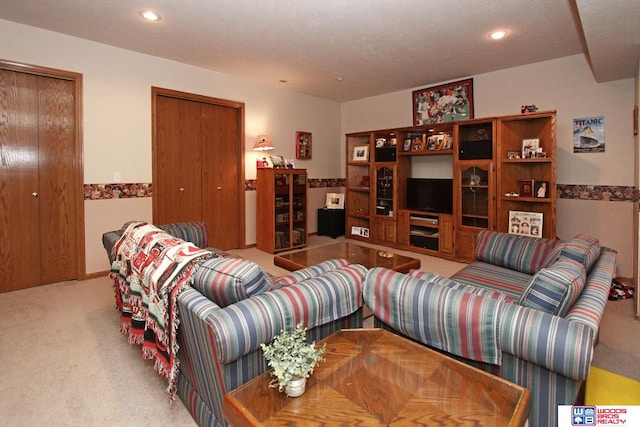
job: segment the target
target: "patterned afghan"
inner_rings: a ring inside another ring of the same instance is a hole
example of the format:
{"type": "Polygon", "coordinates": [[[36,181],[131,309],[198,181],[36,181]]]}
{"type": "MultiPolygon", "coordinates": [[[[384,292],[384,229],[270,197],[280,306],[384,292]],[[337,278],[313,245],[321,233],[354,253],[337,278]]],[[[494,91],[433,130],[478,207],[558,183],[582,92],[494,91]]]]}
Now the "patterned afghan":
{"type": "Polygon", "coordinates": [[[121,332],[128,334],[129,343],[142,344],[142,358],[154,360],[154,368],[169,381],[167,390],[172,400],[175,400],[176,386],[179,370],[177,333],[179,322],[176,300],[179,294],[189,283],[192,275],[203,260],[212,256],[211,252],[201,249],[190,243],[174,237],[155,227],[144,222],[132,222],[127,228],[115,246],[114,252],[115,256],[110,275],[114,282],[117,305],[122,317],[121,332]]]}

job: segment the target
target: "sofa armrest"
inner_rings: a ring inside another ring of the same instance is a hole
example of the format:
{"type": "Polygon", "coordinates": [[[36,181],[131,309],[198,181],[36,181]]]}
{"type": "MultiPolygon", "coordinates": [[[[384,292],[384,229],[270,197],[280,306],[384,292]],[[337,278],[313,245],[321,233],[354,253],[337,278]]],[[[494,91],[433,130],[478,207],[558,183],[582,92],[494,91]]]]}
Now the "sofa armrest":
{"type": "Polygon", "coordinates": [[[298,322],[302,322],[310,329],[350,315],[358,310],[362,305],[362,284],[367,270],[364,266],[352,264],[295,284],[271,291],[241,301],[224,308],[211,311],[206,320],[210,325],[215,337],[219,361],[224,364],[231,362],[259,348],[261,343],[269,342],[283,330],[293,330],[298,322]]]}
{"type": "Polygon", "coordinates": [[[512,304],[505,304],[501,314],[500,329],[500,344],[502,351],[523,359],[574,380],[583,380],[587,377],[593,354],[593,349],[595,342],[595,330],[586,324],[569,320],[537,310],[512,304]]]}

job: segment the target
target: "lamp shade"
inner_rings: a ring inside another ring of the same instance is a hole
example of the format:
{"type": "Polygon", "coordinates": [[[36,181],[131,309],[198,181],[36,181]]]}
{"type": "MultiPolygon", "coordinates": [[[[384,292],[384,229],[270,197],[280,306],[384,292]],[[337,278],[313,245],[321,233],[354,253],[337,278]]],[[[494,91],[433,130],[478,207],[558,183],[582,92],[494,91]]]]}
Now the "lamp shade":
{"type": "Polygon", "coordinates": [[[258,136],[254,145],[253,150],[257,151],[261,151],[272,150],[275,148],[272,144],[272,143],[268,135],[258,135],[258,136]]]}

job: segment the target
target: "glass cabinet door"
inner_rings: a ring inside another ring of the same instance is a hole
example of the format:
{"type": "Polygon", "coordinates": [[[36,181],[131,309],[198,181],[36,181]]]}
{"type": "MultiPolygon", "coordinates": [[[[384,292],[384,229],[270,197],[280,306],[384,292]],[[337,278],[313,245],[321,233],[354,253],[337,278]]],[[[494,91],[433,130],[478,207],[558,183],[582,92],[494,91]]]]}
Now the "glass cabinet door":
{"type": "Polygon", "coordinates": [[[293,180],[292,193],[293,201],[292,199],[291,222],[292,227],[291,236],[291,242],[292,246],[306,245],[306,230],[306,191],[307,175],[304,173],[299,173],[291,176],[293,180]]]}
{"type": "Polygon", "coordinates": [[[475,165],[461,170],[461,225],[465,226],[481,228],[489,228],[489,173],[488,168],[484,168],[475,165]]]}
{"type": "Polygon", "coordinates": [[[376,170],[376,214],[384,216],[393,216],[394,183],[394,177],[393,170],[385,166],[376,170]]]}
{"type": "Polygon", "coordinates": [[[276,250],[290,247],[290,206],[291,204],[289,186],[289,181],[290,175],[286,174],[276,174],[275,177],[275,225],[275,248],[276,250]]]}

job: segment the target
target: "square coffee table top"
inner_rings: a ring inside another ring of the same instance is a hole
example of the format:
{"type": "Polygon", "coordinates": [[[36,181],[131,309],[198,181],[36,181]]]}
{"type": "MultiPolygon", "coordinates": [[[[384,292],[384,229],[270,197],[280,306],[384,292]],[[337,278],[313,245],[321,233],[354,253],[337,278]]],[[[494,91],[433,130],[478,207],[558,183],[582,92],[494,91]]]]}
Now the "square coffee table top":
{"type": "Polygon", "coordinates": [[[288,270],[293,271],[331,259],[342,258],[346,259],[351,263],[360,264],[368,268],[379,267],[383,267],[405,273],[412,269],[416,269],[420,268],[420,260],[388,251],[363,246],[348,242],[339,242],[339,243],[302,250],[280,255],[274,257],[274,264],[288,270]]]}
{"type": "Polygon", "coordinates": [[[439,425],[445,420],[447,425],[475,425],[520,426],[525,425],[529,412],[529,391],[518,385],[461,362],[390,332],[380,329],[349,329],[336,332],[317,344],[327,343],[326,361],[319,364],[307,382],[305,394],[292,398],[268,386],[272,378],[268,371],[226,394],[223,403],[224,417],[234,426],[341,425],[346,422],[350,425],[439,425]]]}

